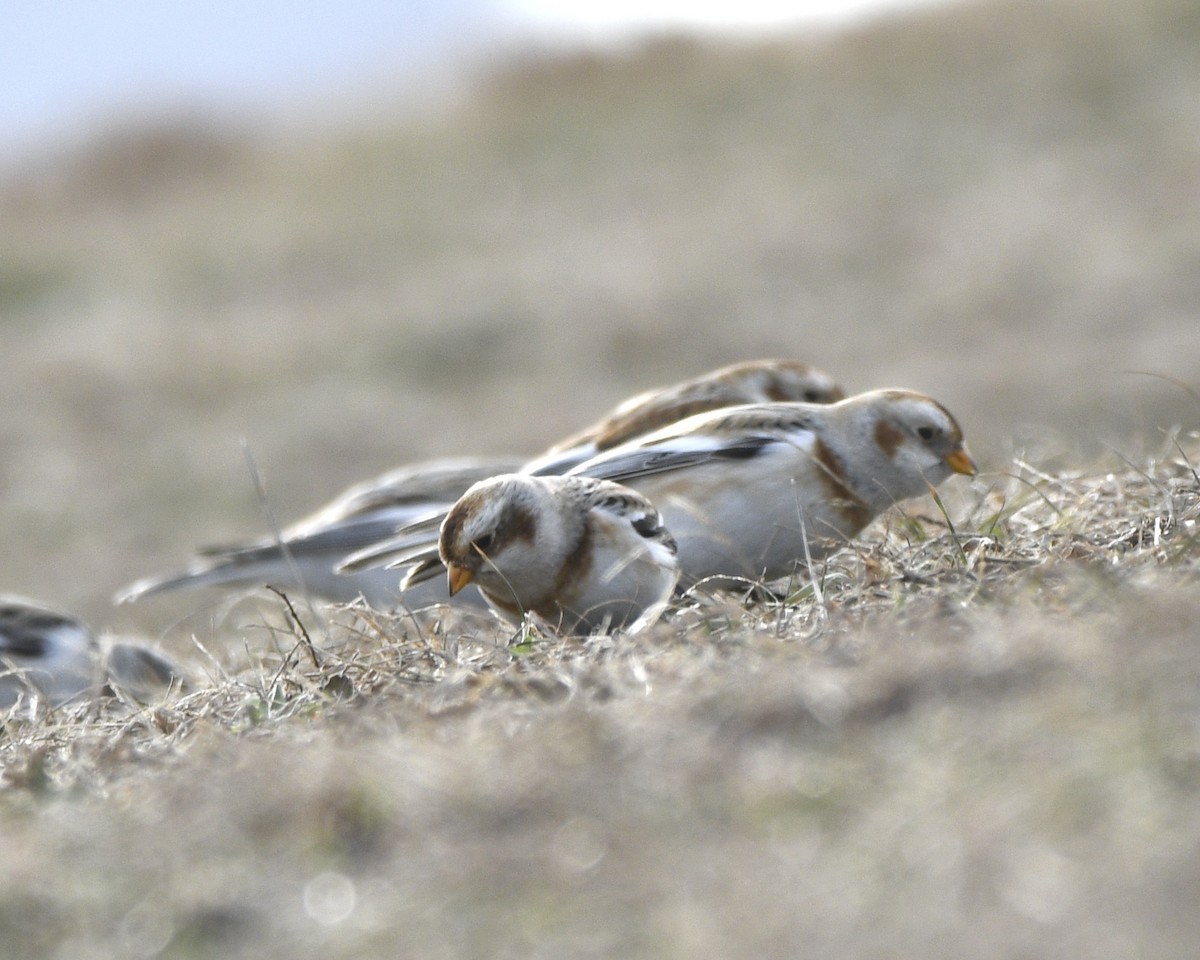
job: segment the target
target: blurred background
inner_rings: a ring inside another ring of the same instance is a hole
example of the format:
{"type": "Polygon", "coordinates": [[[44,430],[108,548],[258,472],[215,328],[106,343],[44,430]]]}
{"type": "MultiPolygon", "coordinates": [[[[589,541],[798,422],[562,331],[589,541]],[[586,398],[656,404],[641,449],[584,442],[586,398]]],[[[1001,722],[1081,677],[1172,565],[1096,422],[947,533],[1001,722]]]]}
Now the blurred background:
{"type": "Polygon", "coordinates": [[[132,2],[21,6],[0,37],[0,371],[0,588],[77,610],[99,626],[157,634],[201,595],[112,609],[108,596],[134,577],[181,563],[195,546],[267,533],[242,445],[260,466],[274,514],[286,522],[318,506],[347,485],[407,461],[447,454],[535,452],[631,393],[737,360],[772,355],[806,359],[835,373],[849,390],[901,385],[932,393],[956,413],[985,469],[1008,470],[1014,454],[1070,466],[1164,449],[1170,431],[1200,424],[1200,10],[1193,0],[946,0],[940,3],[765,4],[639,6],[467,1],[314,3],[307,6],[132,2]]]}

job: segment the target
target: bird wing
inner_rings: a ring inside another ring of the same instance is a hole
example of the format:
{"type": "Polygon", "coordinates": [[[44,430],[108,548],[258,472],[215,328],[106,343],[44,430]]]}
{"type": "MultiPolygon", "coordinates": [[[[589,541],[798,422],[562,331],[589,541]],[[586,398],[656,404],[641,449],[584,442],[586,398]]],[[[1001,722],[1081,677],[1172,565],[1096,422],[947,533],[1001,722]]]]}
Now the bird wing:
{"type": "Polygon", "coordinates": [[[766,435],[747,435],[735,441],[714,442],[688,437],[680,437],[652,445],[631,445],[620,447],[587,461],[572,469],[569,474],[621,482],[647,476],[685,469],[701,464],[722,460],[746,460],[760,455],[769,447],[779,442],[777,437],[766,435]]]}

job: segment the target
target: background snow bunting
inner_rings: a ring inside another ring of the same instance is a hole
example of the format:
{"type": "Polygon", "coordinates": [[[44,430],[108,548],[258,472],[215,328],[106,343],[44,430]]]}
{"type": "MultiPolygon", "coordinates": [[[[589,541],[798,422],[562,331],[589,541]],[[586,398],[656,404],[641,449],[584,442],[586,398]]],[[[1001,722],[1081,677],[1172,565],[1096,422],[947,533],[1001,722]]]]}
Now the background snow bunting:
{"type": "Polygon", "coordinates": [[[13,596],[0,596],[0,709],[8,709],[22,696],[42,696],[55,705],[102,692],[106,685],[116,685],[139,700],[150,700],[184,679],[179,670],[161,655],[140,644],[119,642],[102,645],[83,621],[33,601],[13,596]]]}
{"type": "MultiPolygon", "coordinates": [[[[336,603],[350,603],[362,596],[370,606],[387,610],[403,603],[414,610],[446,599],[443,591],[417,590],[401,595],[398,575],[381,569],[365,569],[353,574],[337,574],[334,568],[345,555],[383,539],[409,522],[450,506],[475,481],[516,468],[516,461],[497,458],[462,458],[424,462],[395,470],[373,480],[351,487],[327,506],[282,531],[280,538],[266,538],[250,543],[204,550],[182,571],[148,577],[125,587],[115,598],[117,602],[128,602],[171,590],[204,587],[247,588],[269,585],[285,590],[299,591],[336,603]]],[[[463,598],[479,600],[472,590],[463,598]]]]}
{"type": "Polygon", "coordinates": [[[829,374],[804,362],[785,359],[761,359],[729,365],[668,386],[647,391],[624,401],[594,424],[551,447],[545,454],[525,465],[524,472],[542,474],[566,473],[571,467],[604,451],[692,415],[707,411],[746,403],[794,401],[829,403],[845,398],[844,391],[829,374]]]}

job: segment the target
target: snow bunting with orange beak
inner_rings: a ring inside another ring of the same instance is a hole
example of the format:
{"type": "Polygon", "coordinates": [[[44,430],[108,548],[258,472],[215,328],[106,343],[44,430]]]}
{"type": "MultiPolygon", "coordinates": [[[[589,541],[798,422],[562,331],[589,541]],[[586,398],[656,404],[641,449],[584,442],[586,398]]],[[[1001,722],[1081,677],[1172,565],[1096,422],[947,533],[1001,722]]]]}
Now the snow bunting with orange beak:
{"type": "Polygon", "coordinates": [[[906,390],[878,390],[826,405],[788,403],[744,405],[697,415],[610,450],[576,467],[571,474],[615,480],[640,492],[657,505],[677,543],[684,583],[732,577],[769,581],[787,576],[807,557],[821,557],[859,533],[873,519],[900,501],[925,494],[955,473],[973,475],[977,470],[956,420],[940,403],[926,396],[906,390]]]}
{"type": "Polygon", "coordinates": [[[418,561],[415,570],[445,571],[452,596],[469,583],[476,584],[490,605],[502,617],[517,624],[529,613],[563,634],[587,634],[617,630],[635,631],[656,620],[668,602],[678,577],[675,546],[656,509],[646,498],[615,483],[583,477],[538,477],[510,473],[474,484],[447,514],[441,526],[436,555],[428,550],[407,558],[406,562],[418,561]]]}

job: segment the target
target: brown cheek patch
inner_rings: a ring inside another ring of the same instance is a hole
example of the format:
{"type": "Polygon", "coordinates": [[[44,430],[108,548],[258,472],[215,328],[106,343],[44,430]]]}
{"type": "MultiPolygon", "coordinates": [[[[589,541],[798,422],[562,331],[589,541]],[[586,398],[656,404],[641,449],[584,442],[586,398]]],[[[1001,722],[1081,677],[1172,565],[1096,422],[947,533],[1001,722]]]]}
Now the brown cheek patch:
{"type": "Polygon", "coordinates": [[[765,391],[765,395],[769,401],[780,402],[794,402],[797,398],[786,390],[777,378],[772,378],[769,383],[765,391]]]}
{"type": "Polygon", "coordinates": [[[889,459],[894,459],[896,452],[904,441],[904,434],[886,420],[881,420],[875,425],[874,437],[877,444],[882,449],[889,459]]]}
{"type": "Polygon", "coordinates": [[[873,517],[873,511],[849,489],[844,480],[844,472],[840,461],[824,442],[817,438],[815,445],[815,451],[819,475],[827,493],[829,501],[837,510],[843,520],[843,533],[849,536],[853,535],[867,525],[873,517]]]}
{"type": "Polygon", "coordinates": [[[536,519],[531,511],[518,507],[514,507],[507,513],[501,532],[504,539],[509,541],[522,540],[531,544],[535,541],[537,528],[536,519]]]}

